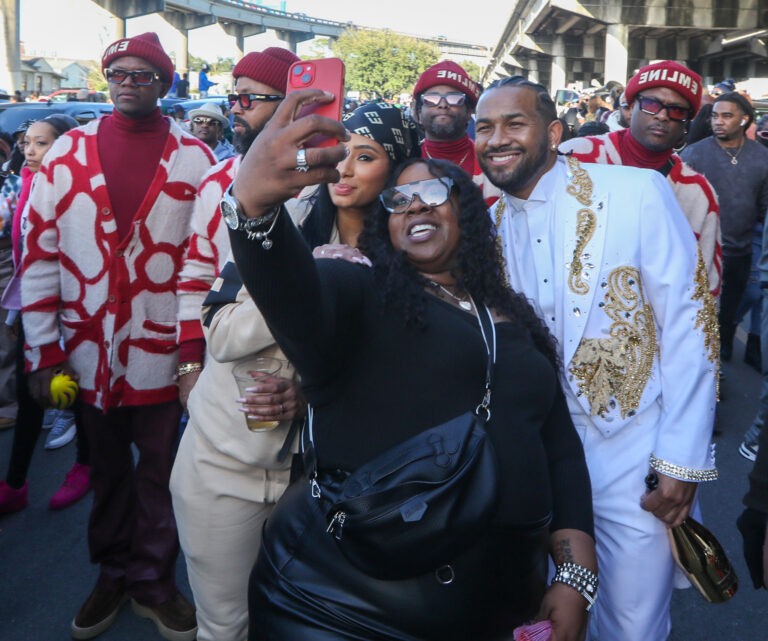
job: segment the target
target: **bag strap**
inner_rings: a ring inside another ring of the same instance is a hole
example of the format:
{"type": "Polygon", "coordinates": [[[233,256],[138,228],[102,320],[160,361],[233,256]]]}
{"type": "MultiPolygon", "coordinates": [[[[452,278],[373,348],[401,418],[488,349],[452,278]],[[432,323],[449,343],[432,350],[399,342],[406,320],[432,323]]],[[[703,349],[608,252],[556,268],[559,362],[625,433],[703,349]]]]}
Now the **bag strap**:
{"type": "MultiPolygon", "coordinates": [[[[477,319],[486,348],[487,355],[486,378],[483,400],[475,409],[475,414],[487,423],[490,419],[491,415],[490,407],[494,367],[496,359],[496,332],[491,313],[487,306],[480,308],[472,301],[474,307],[478,310],[477,319]]],[[[306,421],[302,430],[301,443],[302,456],[305,469],[309,471],[311,489],[313,497],[317,498],[321,496],[320,487],[317,481],[317,461],[313,433],[313,420],[314,410],[308,403],[306,421]]]]}
{"type": "Polygon", "coordinates": [[[484,396],[482,402],[475,408],[475,413],[478,417],[483,418],[486,423],[490,420],[491,414],[490,408],[494,366],[496,359],[496,332],[491,313],[487,306],[483,305],[482,310],[475,305],[475,309],[479,310],[477,317],[483,339],[485,343],[488,356],[486,371],[486,379],[484,396]]]}

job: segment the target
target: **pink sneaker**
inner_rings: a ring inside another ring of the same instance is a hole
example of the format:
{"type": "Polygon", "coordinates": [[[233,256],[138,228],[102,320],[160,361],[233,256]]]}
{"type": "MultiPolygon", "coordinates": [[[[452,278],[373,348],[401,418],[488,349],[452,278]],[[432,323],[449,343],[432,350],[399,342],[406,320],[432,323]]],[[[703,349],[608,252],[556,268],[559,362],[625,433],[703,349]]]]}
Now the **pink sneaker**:
{"type": "Polygon", "coordinates": [[[20,489],[15,489],[10,486],[3,479],[0,483],[0,515],[13,513],[21,510],[28,505],[28,484],[26,481],[20,489]]]}
{"type": "Polygon", "coordinates": [[[90,491],[91,485],[89,475],[90,467],[76,462],[67,474],[64,482],[50,500],[49,505],[49,509],[54,510],[59,510],[68,507],[77,501],[90,491]]]}

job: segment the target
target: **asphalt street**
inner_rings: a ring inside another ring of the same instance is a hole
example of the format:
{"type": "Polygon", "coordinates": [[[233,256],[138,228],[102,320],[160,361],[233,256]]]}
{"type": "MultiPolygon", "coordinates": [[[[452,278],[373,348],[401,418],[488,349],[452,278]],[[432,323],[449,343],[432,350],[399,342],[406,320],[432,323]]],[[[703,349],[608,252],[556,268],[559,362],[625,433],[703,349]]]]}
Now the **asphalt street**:
{"type": "MultiPolygon", "coordinates": [[[[60,513],[47,510],[48,501],[75,460],[75,443],[55,451],[45,451],[41,437],[29,473],[30,505],[19,513],[0,518],[0,641],[65,641],[69,639],[69,623],[96,581],[96,568],[88,563],[86,526],[91,501],[90,496],[60,513]]],[[[734,522],[742,510],[741,501],[747,487],[747,476],[752,465],[737,453],[742,434],[754,418],[760,386],[760,376],[742,363],[743,344],[737,342],[733,361],[723,367],[726,374],[720,411],[721,435],[716,437],[718,467],[722,476],[718,482],[705,484],[700,491],[705,523],[718,537],[732,561],[740,578],[740,590],[729,603],[710,605],[692,589],[676,591],[673,601],[673,628],[669,641],[760,641],[768,639],[768,592],[753,590],[743,559],[740,538],[734,522]]],[[[113,626],[98,638],[104,641],[153,641],[161,639],[152,622],[138,617],[126,606],[113,626]]],[[[12,438],[12,430],[0,432],[0,474],[5,474],[12,438]]],[[[177,569],[178,584],[183,592],[191,599],[183,558],[179,558],[177,569]]]]}

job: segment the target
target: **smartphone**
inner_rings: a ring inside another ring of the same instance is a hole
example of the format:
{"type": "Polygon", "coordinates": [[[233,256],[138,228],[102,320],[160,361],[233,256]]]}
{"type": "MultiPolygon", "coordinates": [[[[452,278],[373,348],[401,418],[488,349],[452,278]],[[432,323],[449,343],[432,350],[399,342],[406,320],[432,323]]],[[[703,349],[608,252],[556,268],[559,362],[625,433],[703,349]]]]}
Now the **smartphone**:
{"type": "MultiPolygon", "coordinates": [[[[302,89],[318,89],[330,92],[335,96],[333,102],[325,104],[315,103],[303,107],[299,114],[298,118],[314,113],[336,120],[341,120],[344,93],[345,67],[341,59],[337,58],[327,58],[314,60],[305,60],[294,63],[289,69],[287,94],[302,89]]],[[[316,136],[305,143],[307,147],[325,147],[337,145],[337,140],[323,136],[316,136]]]]}

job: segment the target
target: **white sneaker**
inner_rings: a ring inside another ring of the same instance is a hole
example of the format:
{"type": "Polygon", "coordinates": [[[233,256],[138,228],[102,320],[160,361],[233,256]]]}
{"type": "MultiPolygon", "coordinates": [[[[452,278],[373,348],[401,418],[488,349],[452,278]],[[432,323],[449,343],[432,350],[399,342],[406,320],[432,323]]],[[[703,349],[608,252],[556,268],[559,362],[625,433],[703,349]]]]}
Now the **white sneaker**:
{"type": "Polygon", "coordinates": [[[57,417],[60,411],[55,409],[46,409],[44,413],[42,428],[44,430],[48,430],[52,428],[57,417]]]}
{"type": "Polygon", "coordinates": [[[74,415],[72,411],[68,410],[57,410],[54,422],[45,444],[45,449],[56,449],[65,446],[73,440],[76,434],[76,429],[74,415]]]}

